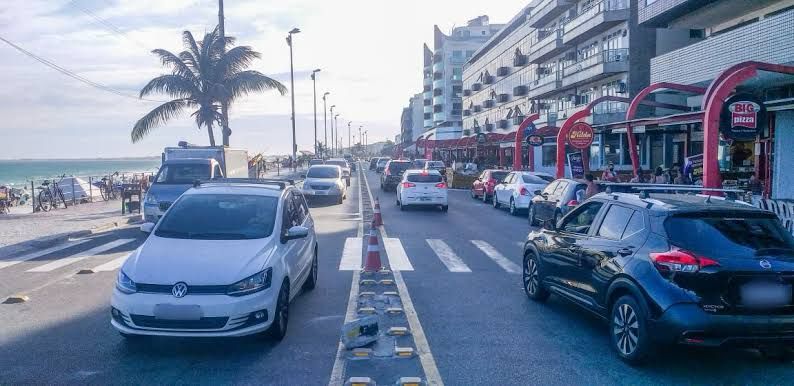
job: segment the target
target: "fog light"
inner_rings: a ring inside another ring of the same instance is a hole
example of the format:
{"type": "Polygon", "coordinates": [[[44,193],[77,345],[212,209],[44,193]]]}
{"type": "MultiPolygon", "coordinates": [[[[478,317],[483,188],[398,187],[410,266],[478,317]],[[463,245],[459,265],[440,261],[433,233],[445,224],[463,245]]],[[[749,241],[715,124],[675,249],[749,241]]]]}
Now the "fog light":
{"type": "Polygon", "coordinates": [[[117,317],[120,316],[120,312],[117,309],[113,308],[111,310],[112,315],[117,317]]]}
{"type": "Polygon", "coordinates": [[[255,319],[263,319],[265,317],[265,313],[263,311],[259,311],[254,314],[255,319]]]}

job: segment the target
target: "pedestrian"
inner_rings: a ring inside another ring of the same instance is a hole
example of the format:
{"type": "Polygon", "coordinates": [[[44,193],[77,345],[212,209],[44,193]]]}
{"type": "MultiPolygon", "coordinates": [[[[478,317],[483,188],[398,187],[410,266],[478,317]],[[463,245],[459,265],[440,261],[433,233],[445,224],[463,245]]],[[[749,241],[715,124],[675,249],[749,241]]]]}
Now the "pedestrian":
{"type": "Polygon", "coordinates": [[[757,173],[753,173],[750,178],[748,182],[748,188],[752,195],[752,201],[753,205],[757,206],[761,199],[763,191],[763,185],[761,181],[757,176],[757,173]]]}
{"type": "Polygon", "coordinates": [[[639,167],[638,166],[636,175],[630,180],[630,183],[645,183],[645,180],[643,175],[643,171],[641,167],[639,167]]]}
{"type": "Polygon", "coordinates": [[[658,184],[667,184],[666,176],[665,176],[663,168],[660,166],[658,166],[655,171],[654,176],[653,183],[658,184]]]}
{"type": "Polygon", "coordinates": [[[617,175],[614,170],[614,164],[613,162],[609,162],[607,169],[603,172],[601,179],[608,182],[618,182],[618,178],[617,175]]]}
{"type": "Polygon", "coordinates": [[[589,198],[593,196],[598,193],[599,193],[599,189],[598,185],[594,182],[594,176],[590,173],[588,173],[585,177],[585,183],[587,187],[585,191],[585,199],[589,198]]]}

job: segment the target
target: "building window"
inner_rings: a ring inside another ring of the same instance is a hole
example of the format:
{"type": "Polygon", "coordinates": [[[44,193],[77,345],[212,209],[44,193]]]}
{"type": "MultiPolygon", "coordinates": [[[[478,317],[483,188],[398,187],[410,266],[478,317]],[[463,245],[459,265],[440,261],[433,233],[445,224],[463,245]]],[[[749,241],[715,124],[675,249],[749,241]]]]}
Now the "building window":
{"type": "Polygon", "coordinates": [[[454,50],[452,54],[452,57],[456,59],[462,59],[463,57],[463,52],[459,50],[454,50]]]}
{"type": "Polygon", "coordinates": [[[462,80],[462,68],[460,67],[454,67],[452,73],[452,80],[454,80],[458,81],[462,80]]]}
{"type": "Polygon", "coordinates": [[[622,148],[622,134],[602,134],[603,144],[604,164],[612,163],[616,165],[622,164],[621,160],[622,148]]]}
{"type": "Polygon", "coordinates": [[[548,167],[551,166],[556,166],[556,153],[557,145],[545,145],[541,147],[542,149],[542,166],[548,167]]]}
{"type": "Polygon", "coordinates": [[[466,53],[466,58],[471,58],[474,54],[475,51],[473,50],[467,50],[466,53]]]}

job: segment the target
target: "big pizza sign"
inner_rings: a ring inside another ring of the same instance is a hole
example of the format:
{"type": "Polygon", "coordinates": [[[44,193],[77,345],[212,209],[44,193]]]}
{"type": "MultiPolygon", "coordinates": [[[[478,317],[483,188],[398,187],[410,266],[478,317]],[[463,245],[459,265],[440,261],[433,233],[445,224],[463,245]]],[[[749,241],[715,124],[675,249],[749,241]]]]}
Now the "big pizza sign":
{"type": "Polygon", "coordinates": [[[725,101],[721,115],[720,130],[725,137],[736,140],[753,140],[766,125],[766,110],[762,102],[752,95],[744,94],[737,94],[725,101]]]}
{"type": "Polygon", "coordinates": [[[584,122],[578,122],[573,124],[573,125],[568,132],[567,137],[568,143],[573,147],[579,149],[586,149],[591,145],[594,139],[594,132],[592,126],[584,122]]]}

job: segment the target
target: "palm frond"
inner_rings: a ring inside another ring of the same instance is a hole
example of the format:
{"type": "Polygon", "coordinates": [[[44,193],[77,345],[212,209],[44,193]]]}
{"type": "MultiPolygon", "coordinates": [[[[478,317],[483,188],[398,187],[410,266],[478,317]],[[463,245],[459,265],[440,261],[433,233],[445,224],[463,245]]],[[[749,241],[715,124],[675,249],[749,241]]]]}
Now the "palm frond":
{"type": "Polygon", "coordinates": [[[169,51],[162,49],[156,49],[151,52],[160,57],[161,63],[164,66],[169,66],[173,67],[173,73],[177,74],[189,79],[194,80],[195,78],[195,74],[185,62],[185,61],[175,54],[169,51]]]}
{"type": "Polygon", "coordinates": [[[198,58],[200,56],[200,52],[198,44],[190,31],[183,31],[183,43],[186,48],[192,53],[194,57],[198,58]]]}
{"type": "Polygon", "coordinates": [[[186,99],[177,99],[165,103],[157,107],[136,122],[131,132],[131,140],[134,144],[142,139],[154,128],[163,124],[172,119],[182,112],[185,108],[190,106],[191,102],[186,99]]]}
{"type": "Polygon", "coordinates": [[[253,92],[258,92],[275,89],[282,95],[286,94],[288,90],[282,83],[263,74],[258,71],[252,70],[238,72],[224,81],[224,86],[229,96],[230,101],[253,92]]]}
{"type": "Polygon", "coordinates": [[[193,80],[186,78],[181,75],[171,74],[162,75],[151,80],[144,86],[140,92],[140,98],[155,92],[164,93],[174,98],[179,98],[192,99],[201,92],[193,80]]]}
{"type": "Polygon", "coordinates": [[[254,59],[260,58],[261,54],[255,51],[250,46],[237,46],[226,52],[219,60],[217,65],[218,73],[221,78],[225,78],[235,73],[242,71],[252,63],[254,59]]]}

